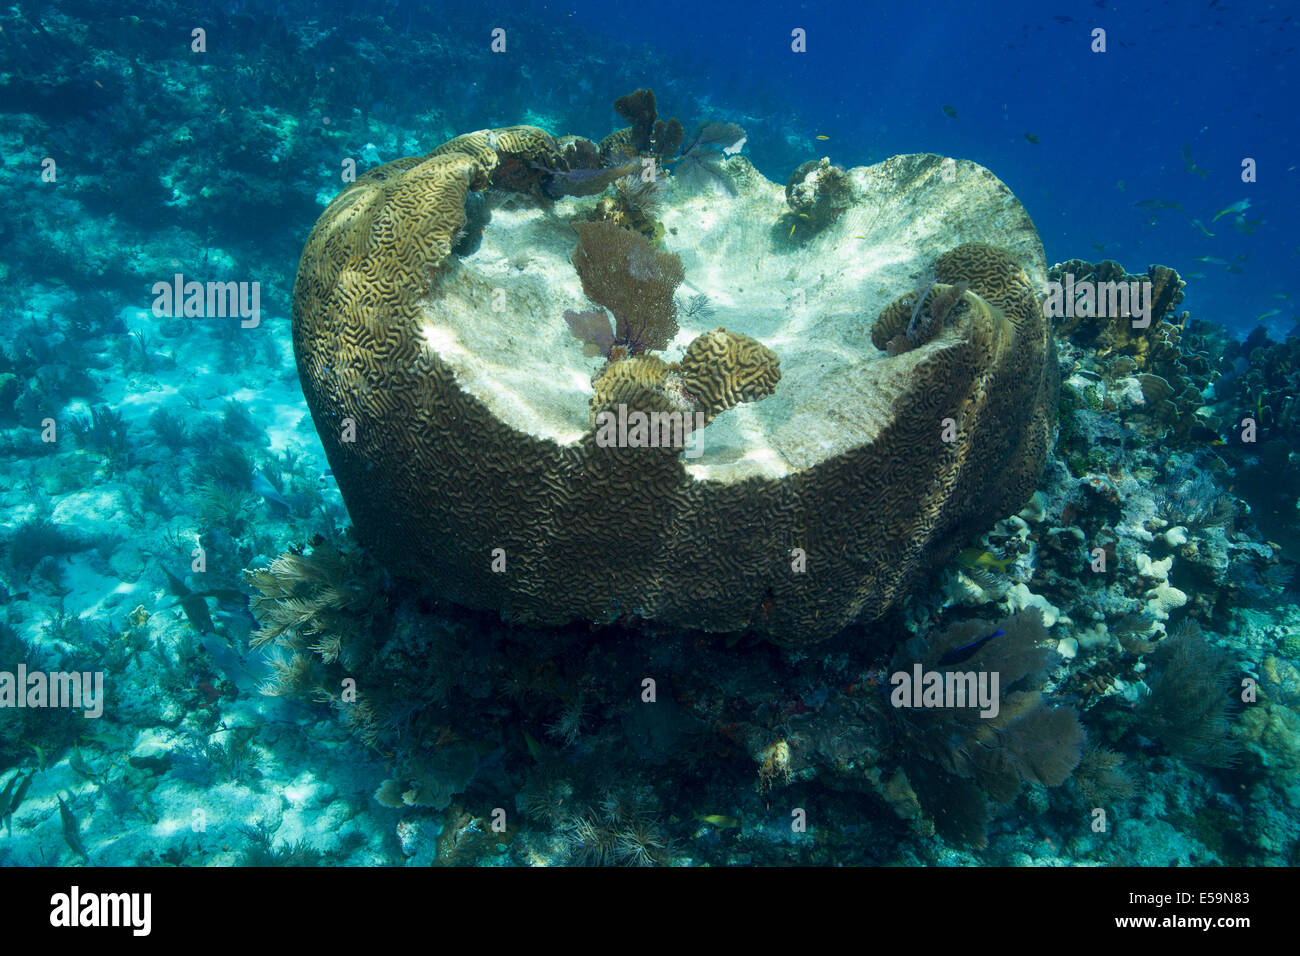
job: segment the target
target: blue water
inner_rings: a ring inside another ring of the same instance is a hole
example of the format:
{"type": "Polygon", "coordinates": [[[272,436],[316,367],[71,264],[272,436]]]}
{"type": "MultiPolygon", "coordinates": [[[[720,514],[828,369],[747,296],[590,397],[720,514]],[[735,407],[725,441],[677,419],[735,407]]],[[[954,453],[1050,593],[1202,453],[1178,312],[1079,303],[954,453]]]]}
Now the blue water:
{"type": "Polygon", "coordinates": [[[1206,276],[1189,282],[1187,309],[1241,331],[1251,329],[1283,292],[1293,297],[1270,322],[1287,332],[1295,320],[1300,249],[1292,218],[1299,207],[1296,53],[1300,43],[1300,12],[1292,4],[1255,2],[1000,2],[992,5],[963,3],[667,3],[649,12],[591,0],[545,6],[546,11],[618,42],[639,41],[680,60],[685,81],[725,113],[730,108],[754,116],[748,155],[773,180],[806,155],[825,153],[846,166],[873,162],[897,153],[928,151],[971,159],[995,171],[1025,203],[1042,235],[1048,260],[1115,258],[1134,271],[1158,262],[1206,276]],[[1134,205],[1150,198],[1181,203],[1186,215],[1170,210],[1153,217],[1134,205]],[[1215,213],[1244,198],[1252,203],[1239,226],[1231,214],[1211,223],[1215,213]],[[763,116],[789,130],[790,141],[763,134],[763,116]],[[791,30],[807,30],[807,53],[791,53],[791,30]],[[1257,181],[1247,184],[1241,178],[1244,158],[1256,160],[1257,181]],[[1106,52],[1092,53],[1093,29],[1106,30],[1106,52]],[[1184,143],[1204,177],[1185,170],[1184,143]],[[1194,259],[1208,256],[1223,259],[1240,271],[1194,259]],[[1214,236],[1206,237],[1188,220],[1199,219],[1214,236]]]}

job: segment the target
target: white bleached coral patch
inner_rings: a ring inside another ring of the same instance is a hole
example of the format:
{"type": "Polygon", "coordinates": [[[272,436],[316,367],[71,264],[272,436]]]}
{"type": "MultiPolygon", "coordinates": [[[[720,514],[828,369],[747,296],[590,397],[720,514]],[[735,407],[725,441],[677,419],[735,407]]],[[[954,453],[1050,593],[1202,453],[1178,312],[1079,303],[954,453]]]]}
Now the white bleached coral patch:
{"type": "Polygon", "coordinates": [[[1050,627],[1063,620],[1060,610],[1041,595],[1032,594],[1024,583],[1017,583],[1008,590],[1004,602],[1004,606],[1009,613],[1015,613],[1031,607],[1037,607],[1042,611],[1044,627],[1050,627]]]}

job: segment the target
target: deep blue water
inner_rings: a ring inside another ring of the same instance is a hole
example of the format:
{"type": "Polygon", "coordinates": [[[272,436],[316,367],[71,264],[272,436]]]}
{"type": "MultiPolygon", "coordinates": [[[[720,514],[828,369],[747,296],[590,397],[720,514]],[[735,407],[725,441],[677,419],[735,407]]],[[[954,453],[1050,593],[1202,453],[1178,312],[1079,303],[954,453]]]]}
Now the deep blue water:
{"type": "MultiPolygon", "coordinates": [[[[1190,280],[1186,308],[1242,331],[1254,327],[1258,315],[1280,307],[1273,319],[1284,335],[1294,320],[1300,247],[1292,218],[1300,207],[1295,66],[1300,37],[1300,8],[1283,2],[1145,2],[853,3],[665,3],[646,9],[598,0],[579,0],[538,9],[597,38],[644,43],[682,63],[680,75],[718,108],[789,122],[803,142],[772,141],[751,121],[747,152],[767,177],[782,181],[796,156],[826,153],[844,165],[867,164],[897,153],[929,151],[975,160],[993,170],[1025,202],[1043,237],[1048,260],[1116,258],[1134,272],[1156,262],[1206,276],[1190,280]],[[1241,223],[1230,213],[1211,223],[1215,213],[1243,199],[1251,201],[1241,223]],[[1152,199],[1181,203],[1182,210],[1146,211],[1135,204],[1152,199]],[[791,53],[791,30],[806,29],[807,53],[791,53]],[[1256,160],[1257,182],[1242,182],[1242,161],[1256,160]],[[1095,28],[1106,30],[1106,52],[1091,52],[1095,28]],[[1205,177],[1186,169],[1183,145],[1205,177]],[[1191,223],[1195,218],[1215,235],[1207,237],[1191,223]],[[1218,257],[1229,265],[1196,261],[1197,257],[1218,257]]],[[[497,7],[480,22],[503,20],[509,7],[497,7]]]]}

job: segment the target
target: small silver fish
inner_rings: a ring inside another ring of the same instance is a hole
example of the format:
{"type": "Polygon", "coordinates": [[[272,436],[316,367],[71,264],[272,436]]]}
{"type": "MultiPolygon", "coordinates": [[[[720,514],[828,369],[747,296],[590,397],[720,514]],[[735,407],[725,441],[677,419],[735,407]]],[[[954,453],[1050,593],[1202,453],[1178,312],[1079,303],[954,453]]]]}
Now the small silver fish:
{"type": "Polygon", "coordinates": [[[83,862],[88,863],[89,859],[80,836],[78,822],[75,816],[65,803],[62,795],[57,795],[59,803],[63,834],[68,846],[76,853],[82,857],[83,862]]]}
{"type": "Polygon", "coordinates": [[[289,504],[260,470],[254,474],[251,483],[252,490],[263,498],[273,510],[278,510],[287,515],[292,511],[289,504]]]}

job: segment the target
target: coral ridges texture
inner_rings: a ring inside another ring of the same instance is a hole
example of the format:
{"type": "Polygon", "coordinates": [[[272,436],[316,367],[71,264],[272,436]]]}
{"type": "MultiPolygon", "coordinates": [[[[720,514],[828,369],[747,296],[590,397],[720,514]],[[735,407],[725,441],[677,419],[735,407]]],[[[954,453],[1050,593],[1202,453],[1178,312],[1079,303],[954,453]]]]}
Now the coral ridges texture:
{"type": "MultiPolygon", "coordinates": [[[[628,613],[715,630],[755,629],[780,642],[808,643],[828,637],[858,617],[878,618],[957,541],[1024,503],[1041,472],[1056,406],[1056,372],[1052,346],[1030,278],[1009,256],[989,246],[966,244],[941,257],[934,270],[939,281],[969,283],[962,309],[954,309],[941,335],[894,361],[902,395],[876,439],[785,477],[731,483],[695,480],[680,457],[646,453],[646,449],[598,447],[592,432],[567,446],[512,428],[457,382],[451,366],[422,338],[419,302],[436,297],[457,231],[463,227],[465,192],[488,185],[531,190],[536,183],[502,183],[483,148],[500,149],[505,131],[460,137],[425,158],[406,158],[373,171],[339,195],[322,216],[306,245],[295,288],[294,341],[304,391],[359,536],[392,571],[433,583],[452,600],[539,625],[628,613]],[[792,573],[791,552],[800,547],[810,558],[803,573],[792,573]],[[493,554],[506,557],[506,573],[493,573],[493,554]],[[951,442],[943,439],[946,418],[956,424],[951,442]]],[[[708,336],[682,367],[705,403],[757,396],[778,367],[752,339],[730,335],[720,352],[708,336]],[[696,359],[730,351],[742,358],[739,378],[702,373],[696,359]]],[[[555,142],[540,132],[511,147],[538,167],[537,145],[555,142]]]]}

